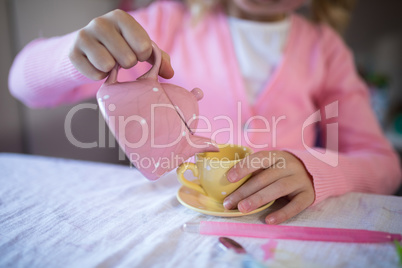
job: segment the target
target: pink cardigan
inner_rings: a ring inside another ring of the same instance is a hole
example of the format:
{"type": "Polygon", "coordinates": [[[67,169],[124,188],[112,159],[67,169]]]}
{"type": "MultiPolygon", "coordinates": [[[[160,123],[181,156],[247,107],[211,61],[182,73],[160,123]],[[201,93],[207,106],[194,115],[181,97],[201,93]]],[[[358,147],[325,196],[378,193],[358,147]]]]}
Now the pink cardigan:
{"type": "MultiPolygon", "coordinates": [[[[356,73],[351,53],[339,37],[329,27],[313,25],[298,15],[291,15],[291,28],[282,63],[254,105],[247,103],[245,89],[233,47],[226,17],[221,11],[211,14],[195,26],[191,26],[189,13],[179,2],[155,2],[146,9],[136,11],[132,13],[158,45],[170,54],[175,75],[170,82],[188,89],[196,87],[203,89],[205,97],[200,102],[200,115],[206,118],[199,123],[198,134],[211,137],[219,143],[239,143],[250,146],[257,150],[287,150],[300,158],[312,176],[316,195],[316,203],[328,197],[354,191],[384,194],[392,194],[401,183],[401,172],[397,155],[383,135],[370,107],[367,89],[356,73]],[[315,122],[322,128],[321,134],[327,149],[315,148],[317,128],[315,122]]],[[[76,71],[67,56],[76,33],[72,33],[65,36],[36,40],[27,45],[19,54],[15,60],[9,76],[9,86],[13,95],[30,107],[49,107],[93,97],[103,81],[94,82],[76,71]]],[[[133,80],[150,67],[143,64],[128,70],[122,70],[119,74],[119,81],[133,80]]]]}

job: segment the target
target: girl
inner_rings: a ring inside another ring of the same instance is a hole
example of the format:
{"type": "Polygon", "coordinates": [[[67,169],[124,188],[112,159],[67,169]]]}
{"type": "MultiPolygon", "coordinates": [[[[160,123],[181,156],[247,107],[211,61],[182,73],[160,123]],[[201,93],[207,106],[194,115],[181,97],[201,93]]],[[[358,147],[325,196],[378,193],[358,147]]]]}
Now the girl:
{"type": "MultiPolygon", "coordinates": [[[[31,107],[43,107],[78,101],[95,95],[101,83],[92,81],[104,79],[116,63],[127,70],[120,71],[120,80],[132,80],[146,71],[142,66],[131,67],[142,61],[152,61],[151,39],[164,51],[160,76],[187,89],[198,87],[203,89],[205,96],[200,103],[200,114],[208,120],[199,124],[200,134],[210,137],[219,143],[241,143],[257,151],[246,160],[255,165],[237,165],[228,172],[228,179],[233,183],[248,174],[254,174],[245,184],[225,199],[224,205],[227,209],[236,208],[245,213],[280,197],[287,197],[291,202],[266,217],[267,224],[277,224],[287,220],[311,205],[327,198],[353,191],[392,194],[401,183],[401,173],[397,156],[383,135],[370,109],[367,89],[356,73],[351,54],[335,31],[324,24],[314,24],[291,12],[303,4],[304,0],[226,0],[218,5],[204,1],[192,1],[189,10],[183,3],[170,1],[156,2],[147,8],[129,13],[116,10],[94,19],[83,29],[65,36],[36,40],[27,45],[15,60],[10,73],[10,89],[15,96],[31,107]],[[315,125],[319,126],[324,148],[314,147],[317,133],[315,125]]],[[[331,21],[331,10],[321,1],[313,1],[316,19],[331,21]]]]}

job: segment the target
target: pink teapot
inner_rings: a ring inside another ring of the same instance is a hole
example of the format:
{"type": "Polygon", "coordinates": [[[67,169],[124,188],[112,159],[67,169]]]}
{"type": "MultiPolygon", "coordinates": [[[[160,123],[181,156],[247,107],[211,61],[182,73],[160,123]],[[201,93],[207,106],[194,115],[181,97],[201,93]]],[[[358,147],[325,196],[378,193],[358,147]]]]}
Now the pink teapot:
{"type": "Polygon", "coordinates": [[[193,134],[197,126],[198,116],[198,102],[203,96],[202,90],[195,88],[190,92],[183,88],[171,84],[158,82],[158,74],[161,63],[161,50],[153,43],[153,50],[155,63],[149,71],[132,82],[117,82],[118,66],[115,67],[97,93],[97,98],[100,109],[111,131],[128,158],[144,176],[150,180],[155,180],[167,172],[174,169],[190,157],[198,153],[219,150],[213,141],[193,134]]]}

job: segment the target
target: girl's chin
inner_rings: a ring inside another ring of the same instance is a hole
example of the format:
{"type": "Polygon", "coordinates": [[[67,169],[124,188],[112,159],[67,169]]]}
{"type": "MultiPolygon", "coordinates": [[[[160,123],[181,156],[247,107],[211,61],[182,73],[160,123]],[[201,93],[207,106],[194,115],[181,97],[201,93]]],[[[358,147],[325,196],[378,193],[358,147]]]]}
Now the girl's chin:
{"type": "Polygon", "coordinates": [[[282,0],[252,0],[252,2],[267,4],[268,3],[277,3],[281,1],[282,0]]]}
{"type": "Polygon", "coordinates": [[[260,13],[265,13],[265,12],[273,14],[273,13],[286,12],[292,11],[297,8],[301,6],[306,0],[232,0],[234,3],[236,5],[245,11],[254,11],[260,13]]]}

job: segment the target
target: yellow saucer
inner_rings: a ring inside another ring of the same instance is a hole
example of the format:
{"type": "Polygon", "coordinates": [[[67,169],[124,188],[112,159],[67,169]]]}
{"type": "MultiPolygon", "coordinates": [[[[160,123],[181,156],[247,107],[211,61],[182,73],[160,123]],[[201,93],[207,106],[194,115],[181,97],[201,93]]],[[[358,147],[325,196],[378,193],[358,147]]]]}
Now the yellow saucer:
{"type": "Polygon", "coordinates": [[[180,203],[186,207],[201,213],[214,216],[227,217],[235,217],[248,215],[256,213],[261,211],[267,208],[275,202],[273,201],[257,209],[247,213],[241,213],[238,209],[228,210],[223,207],[223,204],[216,201],[200,193],[185,186],[182,186],[177,193],[176,197],[180,203]]]}

